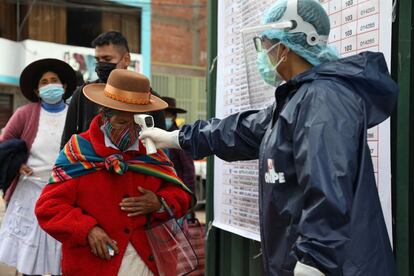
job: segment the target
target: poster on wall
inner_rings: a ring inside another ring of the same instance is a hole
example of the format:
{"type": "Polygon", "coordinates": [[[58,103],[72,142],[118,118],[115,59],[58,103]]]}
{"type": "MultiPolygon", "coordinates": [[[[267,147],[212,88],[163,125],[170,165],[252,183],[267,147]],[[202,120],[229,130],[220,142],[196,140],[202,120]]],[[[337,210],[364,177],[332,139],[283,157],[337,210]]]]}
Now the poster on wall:
{"type": "MultiPolygon", "coordinates": [[[[261,109],[274,102],[274,89],[261,81],[258,75],[247,83],[246,55],[255,55],[254,47],[243,47],[243,39],[240,30],[244,28],[259,25],[263,12],[274,4],[276,0],[223,0],[218,2],[218,53],[216,117],[223,118],[231,114],[248,109],[261,109]]],[[[331,26],[329,44],[335,47],[340,55],[344,57],[357,54],[364,51],[383,52],[390,69],[391,48],[392,1],[386,0],[320,0],[321,5],[325,8],[330,18],[331,26]]],[[[214,168],[214,218],[213,225],[220,228],[251,239],[260,241],[258,195],[258,161],[226,162],[216,157],[214,168]]],[[[390,158],[390,122],[388,120],[378,126],[368,130],[368,143],[370,148],[378,190],[389,236],[392,243],[391,163],[390,158]]]]}
{"type": "MultiPolygon", "coordinates": [[[[17,42],[0,38],[0,49],[2,49],[0,56],[1,59],[10,62],[3,62],[0,66],[0,75],[11,77],[18,78],[23,69],[29,64],[34,61],[45,58],[54,58],[62,60],[71,65],[75,71],[81,72],[85,81],[92,81],[98,78],[95,72],[95,52],[93,48],[81,47],[34,40],[26,40],[22,42],[17,42]]],[[[131,61],[128,69],[131,70],[142,73],[143,71],[143,65],[142,56],[139,54],[131,53],[131,61]]]]}

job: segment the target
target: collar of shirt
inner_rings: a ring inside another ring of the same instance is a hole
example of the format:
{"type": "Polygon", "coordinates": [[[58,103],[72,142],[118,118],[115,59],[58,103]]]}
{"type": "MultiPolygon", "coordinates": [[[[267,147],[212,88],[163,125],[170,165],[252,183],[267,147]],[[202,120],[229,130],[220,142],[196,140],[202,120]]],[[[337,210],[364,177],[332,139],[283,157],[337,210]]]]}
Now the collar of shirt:
{"type": "MultiPolygon", "coordinates": [[[[112,142],[108,136],[107,135],[105,131],[103,126],[100,127],[100,128],[104,135],[104,142],[106,147],[108,147],[119,150],[112,142]]],[[[138,151],[139,149],[139,139],[137,139],[134,144],[132,144],[129,148],[124,151],[138,151]]]]}

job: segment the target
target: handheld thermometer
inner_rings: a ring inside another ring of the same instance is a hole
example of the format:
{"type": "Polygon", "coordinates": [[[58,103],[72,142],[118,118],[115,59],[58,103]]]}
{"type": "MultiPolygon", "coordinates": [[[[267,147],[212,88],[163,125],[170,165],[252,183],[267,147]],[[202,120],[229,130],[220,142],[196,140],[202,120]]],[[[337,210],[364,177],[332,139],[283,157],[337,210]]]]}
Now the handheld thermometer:
{"type": "MultiPolygon", "coordinates": [[[[134,118],[135,123],[139,125],[143,130],[145,129],[149,129],[154,127],[154,121],[152,116],[151,115],[143,114],[136,114],[135,113],[134,118]]],[[[153,141],[149,138],[145,138],[144,140],[144,144],[148,155],[153,154],[157,152],[157,150],[153,141]]]]}

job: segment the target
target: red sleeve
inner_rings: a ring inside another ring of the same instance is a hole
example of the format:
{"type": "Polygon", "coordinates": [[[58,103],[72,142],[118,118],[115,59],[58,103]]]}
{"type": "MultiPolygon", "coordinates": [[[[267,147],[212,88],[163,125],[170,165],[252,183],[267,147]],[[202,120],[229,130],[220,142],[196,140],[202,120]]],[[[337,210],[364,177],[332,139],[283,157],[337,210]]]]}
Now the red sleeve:
{"type": "MultiPolygon", "coordinates": [[[[169,183],[165,183],[162,187],[156,194],[164,199],[173,212],[176,218],[180,218],[180,217],[184,216],[191,206],[192,196],[181,188],[175,184],[169,183]]],[[[160,219],[164,219],[168,218],[167,212],[157,213],[155,211],[154,216],[160,219]]]]}
{"type": "Polygon", "coordinates": [[[35,212],[40,225],[44,230],[56,239],[63,243],[73,246],[88,245],[87,236],[89,232],[97,223],[96,219],[83,213],[79,207],[76,207],[77,191],[77,179],[73,179],[62,183],[54,184],[48,184],[44,189],[36,204],[35,212]]]}

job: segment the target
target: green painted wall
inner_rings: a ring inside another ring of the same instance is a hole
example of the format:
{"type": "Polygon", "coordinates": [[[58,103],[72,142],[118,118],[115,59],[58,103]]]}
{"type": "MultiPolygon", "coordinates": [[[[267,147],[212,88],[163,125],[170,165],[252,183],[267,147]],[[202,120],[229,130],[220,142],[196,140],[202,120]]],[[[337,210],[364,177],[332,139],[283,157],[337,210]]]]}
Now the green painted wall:
{"type": "Polygon", "coordinates": [[[167,96],[175,98],[177,101],[177,106],[188,111],[184,114],[178,114],[178,118],[184,118],[186,123],[190,123],[195,121],[198,119],[206,119],[207,115],[206,104],[207,106],[206,87],[206,79],[203,77],[196,77],[176,75],[166,74],[153,73],[151,79],[151,84],[154,90],[158,92],[162,96],[167,96]]]}
{"type": "Polygon", "coordinates": [[[413,185],[414,181],[413,174],[414,170],[413,153],[413,119],[414,98],[412,95],[414,86],[413,77],[413,67],[414,63],[413,54],[414,47],[413,40],[413,30],[414,24],[413,20],[414,10],[414,6],[411,0],[399,0],[396,9],[396,18],[393,28],[393,51],[392,61],[393,67],[392,71],[394,79],[397,80],[400,87],[400,92],[397,107],[392,119],[392,158],[393,164],[392,168],[394,195],[395,227],[395,238],[394,242],[396,251],[396,258],[400,276],[409,276],[414,275],[414,189],[413,185]]]}

